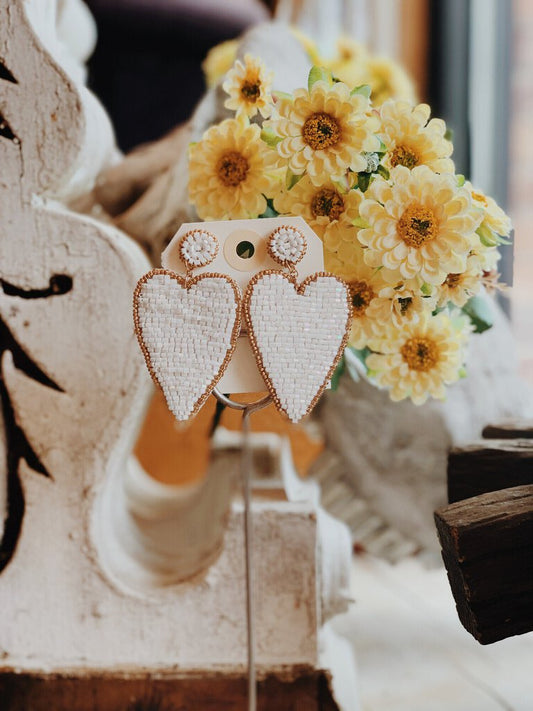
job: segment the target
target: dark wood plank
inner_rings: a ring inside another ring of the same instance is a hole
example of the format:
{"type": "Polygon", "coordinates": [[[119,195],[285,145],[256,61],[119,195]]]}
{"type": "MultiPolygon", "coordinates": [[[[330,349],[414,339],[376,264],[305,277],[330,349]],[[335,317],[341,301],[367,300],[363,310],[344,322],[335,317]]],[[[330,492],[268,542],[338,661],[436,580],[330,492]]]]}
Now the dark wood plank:
{"type": "Polygon", "coordinates": [[[483,494],[452,504],[435,512],[435,520],[442,549],[442,554],[460,620],[467,630],[483,645],[511,636],[533,631],[533,485],[528,485],[483,494]]]}
{"type": "MultiPolygon", "coordinates": [[[[216,674],[210,676],[166,674],[130,674],[126,672],[96,672],[84,671],[61,674],[39,674],[17,673],[13,670],[0,670],[0,711],[247,711],[246,693],[247,685],[245,676],[216,674]]],[[[258,696],[258,711],[340,711],[331,694],[328,676],[324,671],[304,668],[289,670],[285,673],[268,675],[259,681],[258,696]]]]}
{"type": "Polygon", "coordinates": [[[516,486],[533,484],[533,442],[526,440],[497,440],[487,441],[481,440],[470,445],[452,449],[448,458],[448,501],[452,503],[488,492],[516,486]]]}
{"type": "Polygon", "coordinates": [[[505,422],[498,424],[489,424],[483,429],[482,436],[487,439],[533,439],[533,421],[529,420],[515,420],[505,422]]]}

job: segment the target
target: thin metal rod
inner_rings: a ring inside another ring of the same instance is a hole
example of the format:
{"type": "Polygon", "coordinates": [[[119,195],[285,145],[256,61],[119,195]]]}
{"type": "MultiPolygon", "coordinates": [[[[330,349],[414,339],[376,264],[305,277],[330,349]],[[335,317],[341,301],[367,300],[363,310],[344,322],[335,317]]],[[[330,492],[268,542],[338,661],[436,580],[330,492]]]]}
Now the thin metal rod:
{"type": "Polygon", "coordinates": [[[255,655],[255,605],[253,589],[253,533],[251,509],[251,479],[253,463],[252,450],[250,440],[250,417],[251,413],[249,409],[243,410],[242,428],[241,472],[244,503],[244,530],[245,552],[246,600],[247,640],[248,675],[248,711],[257,711],[257,693],[255,655]]]}
{"type": "Polygon", "coordinates": [[[253,413],[267,406],[272,402],[272,398],[268,395],[253,403],[242,403],[232,400],[221,393],[216,388],[212,391],[218,401],[231,408],[242,411],[241,475],[244,505],[244,537],[245,559],[246,602],[247,638],[248,694],[248,711],[257,711],[257,693],[255,651],[255,612],[253,586],[253,526],[251,506],[251,492],[253,469],[253,453],[250,438],[250,418],[253,413]]]}

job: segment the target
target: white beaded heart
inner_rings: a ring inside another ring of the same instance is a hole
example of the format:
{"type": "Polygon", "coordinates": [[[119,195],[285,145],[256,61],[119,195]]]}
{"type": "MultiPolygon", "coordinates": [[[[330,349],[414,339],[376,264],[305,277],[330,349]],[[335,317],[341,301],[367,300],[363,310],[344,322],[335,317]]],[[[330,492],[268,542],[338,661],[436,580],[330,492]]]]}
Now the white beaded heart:
{"type": "Polygon", "coordinates": [[[200,409],[222,375],[232,355],[240,329],[240,292],[234,281],[222,274],[204,274],[188,280],[170,271],[156,269],[142,277],[137,286],[134,297],[134,320],[136,333],[148,367],[153,379],[162,389],[169,408],[178,420],[186,420],[200,409]]]}
{"type": "Polygon", "coordinates": [[[281,272],[267,271],[256,275],[249,284],[244,301],[244,311],[250,338],[259,369],[279,410],[283,411],[293,422],[297,422],[313,408],[329,381],[345,347],[352,314],[349,286],[333,275],[321,273],[314,274],[298,286],[291,277],[281,272]]]}

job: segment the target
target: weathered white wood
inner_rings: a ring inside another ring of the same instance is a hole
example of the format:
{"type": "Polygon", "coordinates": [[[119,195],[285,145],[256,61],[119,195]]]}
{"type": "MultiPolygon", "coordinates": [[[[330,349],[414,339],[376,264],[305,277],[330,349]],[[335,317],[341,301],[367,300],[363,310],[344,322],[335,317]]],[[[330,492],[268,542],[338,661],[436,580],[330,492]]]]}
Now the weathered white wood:
{"type": "MultiPolygon", "coordinates": [[[[1,386],[6,417],[14,418],[7,442],[21,461],[7,463],[3,432],[0,441],[0,483],[5,490],[7,476],[22,482],[25,510],[17,545],[6,567],[0,573],[0,670],[52,671],[99,669],[156,670],[244,670],[246,656],[242,518],[241,502],[231,502],[235,470],[216,472],[194,490],[157,486],[129,458],[151,387],[132,328],[132,294],[138,278],[150,265],[134,242],[116,229],[69,211],[56,198],[73,198],[90,185],[114,151],[107,118],[93,98],[57,64],[49,13],[56,8],[52,0],[0,0],[0,58],[16,81],[0,80],[0,108],[11,130],[0,137],[0,266],[1,386]],[[19,452],[21,432],[28,440],[19,452]],[[60,292],[48,294],[55,282],[60,292]]],[[[288,501],[280,496],[254,501],[258,661],[263,670],[318,664],[320,622],[317,507],[315,499],[288,501]]],[[[335,574],[345,581],[346,564],[339,564],[335,574]]]]}

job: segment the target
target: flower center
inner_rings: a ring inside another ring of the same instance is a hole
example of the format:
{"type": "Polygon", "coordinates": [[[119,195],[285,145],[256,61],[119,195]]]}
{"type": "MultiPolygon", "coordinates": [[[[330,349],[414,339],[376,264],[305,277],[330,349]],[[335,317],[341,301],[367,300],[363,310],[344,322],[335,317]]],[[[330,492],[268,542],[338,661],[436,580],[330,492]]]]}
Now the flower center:
{"type": "Polygon", "coordinates": [[[304,142],[314,150],[323,150],[331,147],[337,144],[341,137],[341,132],[340,127],[336,119],[329,114],[324,112],[318,112],[311,115],[305,122],[302,129],[302,135],[304,142]]]}
{"type": "Polygon", "coordinates": [[[316,193],[312,199],[311,206],[311,211],[314,217],[326,216],[331,221],[339,219],[340,216],[344,210],[344,200],[338,192],[330,188],[323,188],[316,193]]]}
{"type": "Polygon", "coordinates": [[[224,154],[219,160],[216,166],[216,172],[220,180],[225,186],[232,187],[237,186],[246,179],[249,168],[248,160],[240,153],[236,151],[231,151],[224,154]]]}
{"type": "Polygon", "coordinates": [[[402,316],[408,313],[410,309],[411,309],[413,305],[413,301],[412,297],[399,297],[398,302],[400,309],[400,313],[402,316]]]}
{"type": "Polygon", "coordinates": [[[397,232],[400,238],[410,247],[419,248],[425,243],[432,240],[437,236],[438,230],[438,226],[433,211],[420,205],[410,205],[406,209],[397,223],[397,232]]]}
{"type": "Polygon", "coordinates": [[[349,283],[352,300],[353,310],[355,316],[361,316],[365,314],[366,309],[374,297],[375,293],[370,285],[364,281],[354,281],[349,283]]]}
{"type": "Polygon", "coordinates": [[[259,81],[253,81],[247,80],[242,83],[241,89],[241,94],[243,98],[247,101],[251,103],[255,103],[260,96],[261,90],[261,86],[259,81]]]}
{"type": "Polygon", "coordinates": [[[418,165],[419,159],[417,154],[411,149],[403,145],[395,147],[391,154],[390,159],[391,166],[394,167],[401,165],[411,169],[418,165]]]}
{"type": "Polygon", "coordinates": [[[456,288],[459,284],[461,280],[462,274],[456,273],[449,273],[446,278],[444,284],[450,288],[456,288]]]}
{"type": "Polygon", "coordinates": [[[407,340],[400,349],[401,356],[411,370],[427,372],[436,366],[439,360],[439,352],[437,344],[429,338],[423,337],[414,337],[407,340]]]}

